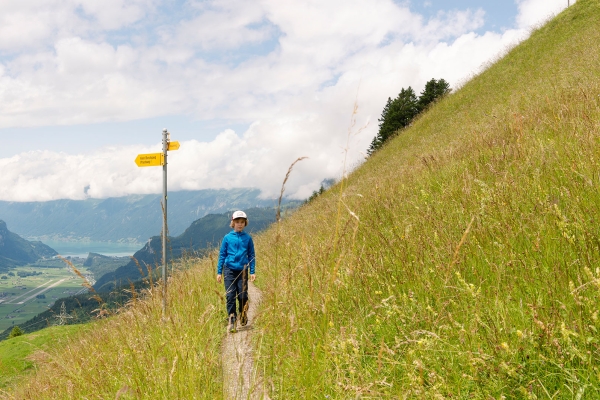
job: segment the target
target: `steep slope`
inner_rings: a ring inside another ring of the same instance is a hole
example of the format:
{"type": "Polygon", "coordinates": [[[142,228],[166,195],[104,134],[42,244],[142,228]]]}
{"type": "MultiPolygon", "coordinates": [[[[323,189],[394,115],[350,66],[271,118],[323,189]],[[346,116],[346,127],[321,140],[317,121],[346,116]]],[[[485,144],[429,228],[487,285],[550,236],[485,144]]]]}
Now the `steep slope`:
{"type": "Polygon", "coordinates": [[[598,318],[600,299],[600,85],[600,1],[580,0],[454,94],[443,100],[331,191],[257,242],[259,259],[268,276],[258,284],[263,288],[262,334],[258,339],[258,368],[274,384],[272,396],[278,398],[451,398],[600,398],[600,322],[598,318]]]}
{"type": "Polygon", "coordinates": [[[31,242],[24,239],[14,233],[9,231],[5,222],[0,219],[0,271],[7,270],[8,268],[32,263],[42,258],[51,257],[58,254],[55,250],[38,241],[31,242]]]}

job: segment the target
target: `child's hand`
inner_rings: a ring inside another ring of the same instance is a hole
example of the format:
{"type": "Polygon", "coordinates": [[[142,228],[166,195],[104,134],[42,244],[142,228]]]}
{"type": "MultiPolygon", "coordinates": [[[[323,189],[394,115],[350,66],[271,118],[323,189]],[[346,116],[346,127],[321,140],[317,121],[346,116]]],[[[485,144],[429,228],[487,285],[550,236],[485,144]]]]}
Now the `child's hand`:
{"type": "Polygon", "coordinates": [[[250,281],[253,282],[254,282],[256,278],[255,274],[251,274],[250,277],[250,281]]]}
{"type": "Polygon", "coordinates": [[[217,278],[216,278],[218,283],[220,283],[222,279],[222,275],[221,274],[217,274],[217,278]]]}

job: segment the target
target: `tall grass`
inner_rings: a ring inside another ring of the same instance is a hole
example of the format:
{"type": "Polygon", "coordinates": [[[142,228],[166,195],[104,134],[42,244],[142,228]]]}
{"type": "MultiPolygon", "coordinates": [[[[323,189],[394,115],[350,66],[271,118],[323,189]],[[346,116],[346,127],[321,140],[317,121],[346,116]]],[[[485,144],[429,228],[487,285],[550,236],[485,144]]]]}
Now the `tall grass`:
{"type": "Polygon", "coordinates": [[[600,50],[600,3],[596,0],[580,0],[485,72],[433,108],[339,185],[313,201],[280,225],[278,234],[271,230],[256,241],[261,268],[264,309],[257,334],[257,360],[274,398],[353,398],[357,396],[411,398],[600,398],[600,343],[598,313],[600,301],[600,192],[600,50]]]}
{"type": "Polygon", "coordinates": [[[0,343],[0,394],[4,388],[13,386],[24,379],[24,376],[33,371],[36,364],[45,359],[47,352],[57,347],[57,343],[65,342],[70,337],[79,333],[87,326],[79,323],[78,325],[69,325],[49,327],[33,334],[24,335],[5,340],[0,343]]]}
{"type": "Polygon", "coordinates": [[[190,259],[183,260],[169,280],[169,306],[166,319],[162,319],[162,288],[156,284],[140,296],[136,296],[113,317],[95,322],[81,335],[69,340],[55,349],[46,351],[47,355],[36,364],[37,372],[32,378],[5,393],[3,397],[21,399],[67,399],[76,398],[99,399],[111,398],[128,399],[183,398],[213,399],[222,397],[222,376],[219,353],[223,330],[224,307],[214,282],[214,265],[208,258],[201,261],[190,259]]]}

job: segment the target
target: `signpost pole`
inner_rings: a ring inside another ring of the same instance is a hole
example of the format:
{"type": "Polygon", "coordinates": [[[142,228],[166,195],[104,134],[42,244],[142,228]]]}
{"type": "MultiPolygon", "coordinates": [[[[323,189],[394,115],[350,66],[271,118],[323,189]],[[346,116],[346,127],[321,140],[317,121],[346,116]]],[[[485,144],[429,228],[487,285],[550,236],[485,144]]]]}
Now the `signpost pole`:
{"type": "Polygon", "coordinates": [[[164,157],[163,172],[163,217],[162,240],[162,268],[163,290],[163,318],[166,317],[167,307],[167,253],[166,249],[167,233],[167,153],[169,145],[168,134],[167,129],[163,129],[162,136],[163,153],[164,157]]]}
{"type": "Polygon", "coordinates": [[[162,242],[162,268],[163,290],[163,306],[162,314],[164,319],[166,317],[167,307],[167,247],[166,245],[167,239],[167,155],[168,151],[178,150],[181,144],[177,141],[170,142],[170,134],[167,129],[163,129],[162,142],[162,153],[138,154],[134,162],[140,167],[163,166],[163,198],[161,203],[162,207],[163,215],[162,242]]]}

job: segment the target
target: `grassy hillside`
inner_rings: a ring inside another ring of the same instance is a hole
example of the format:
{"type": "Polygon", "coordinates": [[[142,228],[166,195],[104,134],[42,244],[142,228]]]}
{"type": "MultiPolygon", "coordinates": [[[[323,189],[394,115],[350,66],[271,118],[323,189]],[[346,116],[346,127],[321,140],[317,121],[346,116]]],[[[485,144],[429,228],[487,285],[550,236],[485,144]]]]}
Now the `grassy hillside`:
{"type": "Polygon", "coordinates": [[[273,385],[273,398],[352,398],[356,396],[412,398],[600,398],[600,324],[598,318],[600,295],[600,173],[600,1],[581,0],[454,94],[443,100],[351,175],[348,180],[296,214],[291,220],[261,238],[257,252],[266,275],[259,283],[266,292],[261,334],[258,339],[259,369],[273,385]]]}
{"type": "MultiPolygon", "coordinates": [[[[580,0],[489,69],[427,112],[345,180],[264,234],[256,235],[258,284],[264,290],[258,327],[254,330],[258,372],[264,375],[271,398],[360,398],[591,399],[600,398],[600,342],[598,312],[600,301],[599,178],[600,148],[600,0],[580,0]]],[[[169,319],[160,321],[160,291],[155,289],[65,348],[54,351],[50,360],[39,364],[40,373],[6,395],[15,398],[218,398],[222,396],[219,348],[223,327],[222,287],[214,283],[214,259],[206,259],[170,279],[169,319]]]]}
{"type": "MultiPolygon", "coordinates": [[[[19,380],[14,376],[6,387],[0,389],[0,398],[33,399],[102,399],[106,398],[131,399],[220,398],[222,391],[220,357],[219,353],[225,315],[221,296],[217,294],[213,268],[191,270],[191,260],[185,260],[174,267],[178,270],[169,282],[168,314],[166,318],[162,318],[162,288],[154,287],[145,291],[142,297],[135,296],[115,315],[84,325],[86,332],[65,342],[52,342],[46,346],[44,357],[36,358],[33,366],[38,372],[32,376],[21,375],[19,380]]],[[[25,341],[39,333],[22,336],[25,341]]]]}
{"type": "Polygon", "coordinates": [[[23,378],[24,375],[35,371],[35,366],[37,361],[46,359],[48,351],[56,347],[58,343],[65,344],[70,337],[85,328],[82,324],[75,326],[54,326],[36,334],[20,336],[0,342],[0,389],[5,387],[23,378]]]}

